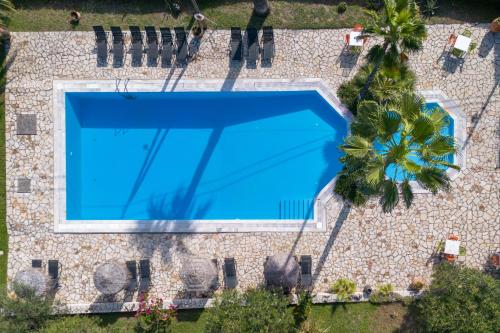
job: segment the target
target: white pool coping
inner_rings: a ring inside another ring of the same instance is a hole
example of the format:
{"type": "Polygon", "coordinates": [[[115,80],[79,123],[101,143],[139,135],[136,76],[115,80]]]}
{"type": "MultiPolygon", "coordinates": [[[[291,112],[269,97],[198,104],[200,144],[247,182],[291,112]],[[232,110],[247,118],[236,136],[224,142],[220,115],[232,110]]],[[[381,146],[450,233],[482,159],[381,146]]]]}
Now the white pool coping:
{"type": "MultiPolygon", "coordinates": [[[[326,231],[326,204],[334,196],[333,192],[336,176],[323,188],[315,199],[313,219],[267,220],[128,220],[66,220],[66,197],[65,102],[65,92],[133,92],[228,91],[298,91],[309,90],[316,91],[346,120],[348,128],[353,118],[351,113],[321,79],[311,79],[294,80],[280,79],[195,80],[178,80],[173,82],[162,80],[53,80],[54,148],[54,232],[59,233],[178,233],[243,232],[283,232],[326,231]]],[[[459,148],[454,157],[454,163],[465,169],[466,118],[459,105],[439,90],[425,90],[420,92],[428,103],[438,103],[454,119],[454,135],[459,148]]],[[[410,183],[415,194],[430,194],[427,190],[421,187],[416,181],[410,183]]],[[[451,179],[456,178],[460,171],[449,168],[447,171],[451,179]]]]}
{"type": "Polygon", "coordinates": [[[87,81],[53,80],[54,147],[54,233],[163,233],[256,232],[272,231],[276,232],[326,231],[326,203],[333,197],[334,178],[323,188],[315,199],[313,219],[267,220],[108,220],[66,220],[66,194],[65,99],[66,92],[134,92],[211,91],[302,91],[306,90],[317,91],[346,121],[348,129],[353,116],[348,109],[342,105],[336,95],[319,79],[303,79],[299,80],[271,79],[262,80],[240,79],[236,80],[179,80],[174,82],[161,80],[93,80],[87,81]]]}

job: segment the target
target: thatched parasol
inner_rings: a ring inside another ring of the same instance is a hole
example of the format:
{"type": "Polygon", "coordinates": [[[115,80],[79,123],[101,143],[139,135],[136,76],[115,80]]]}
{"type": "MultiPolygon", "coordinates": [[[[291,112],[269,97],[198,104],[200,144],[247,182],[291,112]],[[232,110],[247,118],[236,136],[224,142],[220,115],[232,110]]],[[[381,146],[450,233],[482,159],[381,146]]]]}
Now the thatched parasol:
{"type": "Polygon", "coordinates": [[[16,273],[14,280],[15,285],[15,290],[19,297],[27,296],[24,294],[27,292],[33,291],[35,295],[40,296],[46,295],[48,291],[49,287],[49,280],[48,276],[41,271],[36,269],[25,269],[27,270],[22,270],[16,273]]]}
{"type": "Polygon", "coordinates": [[[205,292],[218,287],[218,271],[216,265],[212,260],[192,257],[190,258],[186,258],[183,262],[180,274],[182,280],[187,291],[194,291],[205,292]]]}
{"type": "Polygon", "coordinates": [[[115,294],[124,289],[127,284],[129,280],[129,274],[125,264],[116,262],[107,262],[98,266],[95,271],[93,279],[95,287],[104,295],[111,295],[115,294]]]}
{"type": "Polygon", "coordinates": [[[267,285],[277,287],[282,287],[287,289],[292,288],[297,285],[299,279],[300,271],[300,267],[296,260],[293,256],[286,254],[279,254],[268,257],[264,267],[264,274],[267,285]]]}

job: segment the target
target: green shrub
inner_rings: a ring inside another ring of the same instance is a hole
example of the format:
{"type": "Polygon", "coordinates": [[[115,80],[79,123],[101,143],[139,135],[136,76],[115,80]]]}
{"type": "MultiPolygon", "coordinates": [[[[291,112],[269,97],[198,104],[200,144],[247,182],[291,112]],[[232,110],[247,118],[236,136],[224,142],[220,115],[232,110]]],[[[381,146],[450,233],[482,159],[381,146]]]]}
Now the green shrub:
{"type": "Polygon", "coordinates": [[[136,314],[137,320],[136,331],[141,332],[163,332],[171,332],[171,322],[174,317],[176,317],[177,311],[176,306],[172,305],[165,308],[163,302],[163,298],[149,298],[147,294],[141,294],[139,301],[139,305],[136,314]]]}
{"type": "Polygon", "coordinates": [[[77,333],[104,333],[107,331],[105,329],[100,327],[100,321],[98,317],[82,316],[65,316],[55,320],[49,321],[47,325],[39,333],[64,333],[68,332],[77,333]]]}
{"type": "Polygon", "coordinates": [[[397,293],[394,292],[394,287],[389,283],[379,286],[377,290],[370,295],[369,299],[370,303],[376,304],[380,304],[393,302],[402,301],[402,296],[397,293]]]}
{"type": "Polygon", "coordinates": [[[345,301],[349,299],[355,292],[356,291],[356,287],[355,283],[351,280],[343,278],[341,278],[334,283],[332,287],[332,291],[337,294],[337,299],[340,301],[345,301]]]}
{"type": "Polygon", "coordinates": [[[347,6],[346,2],[342,2],[338,4],[337,11],[339,14],[343,14],[347,10],[347,6]]]}
{"type": "Polygon", "coordinates": [[[425,0],[423,3],[423,12],[425,15],[430,17],[435,15],[437,11],[438,7],[439,8],[437,4],[437,0],[425,0]]]}
{"type": "Polygon", "coordinates": [[[0,332],[4,333],[15,332],[31,332],[39,329],[49,320],[51,316],[53,300],[49,297],[36,296],[35,291],[20,285],[14,285],[14,291],[16,295],[23,295],[22,298],[15,296],[4,291],[0,291],[0,332]]]}
{"type": "Polygon", "coordinates": [[[302,323],[306,321],[310,314],[312,310],[312,296],[310,292],[306,291],[301,291],[298,295],[298,300],[297,304],[294,308],[293,314],[294,316],[296,325],[298,326],[302,323]]]}
{"type": "Polygon", "coordinates": [[[288,299],[279,291],[269,291],[262,289],[252,289],[243,294],[230,290],[226,290],[219,296],[215,300],[214,307],[208,310],[208,314],[207,323],[205,327],[205,332],[210,333],[240,332],[243,333],[257,332],[280,333],[292,332],[295,330],[294,325],[294,319],[291,312],[287,311],[288,299]]]}
{"type": "Polygon", "coordinates": [[[497,332],[500,325],[500,280],[496,280],[490,276],[478,270],[445,263],[435,266],[432,282],[429,287],[429,291],[424,294],[417,306],[418,322],[422,324],[422,329],[427,332],[497,332]]]}

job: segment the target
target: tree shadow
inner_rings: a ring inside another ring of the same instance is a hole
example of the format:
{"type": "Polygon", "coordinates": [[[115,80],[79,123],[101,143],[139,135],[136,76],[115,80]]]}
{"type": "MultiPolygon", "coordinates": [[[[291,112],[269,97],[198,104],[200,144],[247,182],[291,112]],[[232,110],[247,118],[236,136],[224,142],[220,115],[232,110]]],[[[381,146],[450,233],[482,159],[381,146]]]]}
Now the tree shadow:
{"type": "MultiPolygon", "coordinates": [[[[486,58],[492,50],[494,52],[492,61],[494,64],[494,80],[492,88],[483,103],[479,112],[475,114],[471,117],[472,122],[472,126],[464,143],[464,148],[468,145],[475,132],[478,125],[493,97],[499,98],[496,93],[500,80],[500,36],[498,33],[488,32],[483,38],[479,47],[478,54],[480,58],[486,58]]],[[[497,161],[497,168],[500,167],[500,152],[498,152],[497,161]]],[[[498,124],[497,131],[498,138],[500,141],[500,124],[498,124]]]]}

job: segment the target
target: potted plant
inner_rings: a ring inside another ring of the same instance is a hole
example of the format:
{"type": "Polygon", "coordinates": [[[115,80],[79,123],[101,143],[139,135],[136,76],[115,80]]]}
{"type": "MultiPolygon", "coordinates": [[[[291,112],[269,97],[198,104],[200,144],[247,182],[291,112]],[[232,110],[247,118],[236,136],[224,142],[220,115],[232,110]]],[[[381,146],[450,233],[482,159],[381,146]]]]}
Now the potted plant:
{"type": "Polygon", "coordinates": [[[500,17],[498,17],[492,21],[490,26],[490,30],[493,32],[500,32],[500,17]]]}

